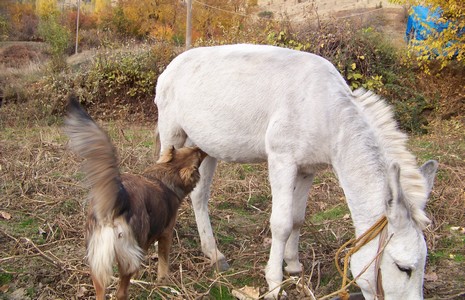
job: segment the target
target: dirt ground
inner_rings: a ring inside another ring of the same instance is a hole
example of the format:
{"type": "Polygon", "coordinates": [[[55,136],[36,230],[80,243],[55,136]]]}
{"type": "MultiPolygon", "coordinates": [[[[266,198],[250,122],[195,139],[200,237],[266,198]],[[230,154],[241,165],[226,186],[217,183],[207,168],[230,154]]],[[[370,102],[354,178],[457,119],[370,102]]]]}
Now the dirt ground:
{"type": "MultiPolygon", "coordinates": [[[[83,174],[79,172],[79,160],[66,149],[66,139],[58,126],[33,126],[26,128],[18,126],[5,128],[0,132],[1,152],[0,158],[2,193],[0,203],[0,299],[93,299],[93,290],[84,258],[83,230],[87,189],[82,183],[83,174]]],[[[233,299],[230,295],[231,291],[245,286],[266,287],[262,273],[268,256],[270,237],[268,220],[271,208],[270,189],[267,179],[266,166],[261,164],[243,165],[221,163],[215,177],[210,208],[214,230],[220,247],[228,258],[231,269],[224,273],[216,273],[202,254],[192,210],[188,199],[182,206],[177,226],[171,260],[171,278],[167,285],[156,285],[157,256],[153,247],[149,253],[146,265],[135,279],[130,290],[135,299],[233,299]]],[[[464,223],[465,193],[463,182],[465,145],[458,138],[465,133],[465,124],[450,123],[439,126],[435,134],[412,138],[411,147],[421,161],[431,158],[439,159],[441,166],[432,196],[427,209],[433,223],[425,232],[429,249],[429,255],[424,288],[426,299],[462,299],[465,291],[465,242],[464,223]]],[[[354,234],[342,192],[333,174],[328,170],[318,174],[309,197],[307,219],[302,229],[300,251],[305,270],[301,278],[288,279],[286,290],[290,293],[290,299],[304,299],[305,294],[296,281],[300,279],[319,298],[339,288],[340,279],[334,267],[333,258],[338,247],[354,234]]],[[[103,124],[109,131],[120,153],[122,170],[137,173],[153,161],[152,126],[136,126],[120,121],[114,124],[103,124]]],[[[108,292],[115,293],[116,278],[108,292]]]]}

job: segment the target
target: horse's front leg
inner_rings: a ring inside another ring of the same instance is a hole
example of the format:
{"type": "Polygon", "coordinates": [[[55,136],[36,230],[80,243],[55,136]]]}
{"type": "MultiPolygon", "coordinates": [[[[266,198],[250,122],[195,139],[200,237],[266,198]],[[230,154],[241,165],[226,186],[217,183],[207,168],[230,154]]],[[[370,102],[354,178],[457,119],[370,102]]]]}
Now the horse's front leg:
{"type": "Polygon", "coordinates": [[[269,289],[269,293],[264,297],[267,299],[277,299],[282,281],[283,275],[282,266],[285,250],[285,246],[293,228],[293,193],[297,171],[297,166],[285,162],[283,158],[269,159],[269,174],[272,193],[272,211],[270,221],[272,240],[270,255],[265,273],[269,289]]]}
{"type": "Polygon", "coordinates": [[[284,259],[287,265],[285,269],[288,274],[294,275],[302,272],[302,265],[299,260],[298,248],[299,244],[300,228],[304,222],[308,195],[314,176],[313,174],[297,174],[293,196],[292,210],[293,220],[293,226],[292,231],[286,244],[284,259]]]}
{"type": "Polygon", "coordinates": [[[209,156],[204,159],[199,170],[200,172],[200,180],[191,194],[191,198],[195,215],[198,230],[201,242],[202,252],[211,259],[211,264],[216,267],[220,271],[228,270],[229,266],[224,255],[218,250],[216,244],[211,225],[208,209],[208,202],[210,195],[210,188],[217,163],[216,159],[209,156]]]}

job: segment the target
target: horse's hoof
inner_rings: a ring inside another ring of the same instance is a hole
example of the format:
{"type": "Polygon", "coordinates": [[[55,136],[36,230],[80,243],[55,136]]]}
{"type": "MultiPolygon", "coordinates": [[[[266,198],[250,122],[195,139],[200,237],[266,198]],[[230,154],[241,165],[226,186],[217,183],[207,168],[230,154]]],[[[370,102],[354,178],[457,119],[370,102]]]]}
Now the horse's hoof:
{"type": "Polygon", "coordinates": [[[269,300],[287,300],[288,298],[287,294],[283,289],[281,292],[277,294],[271,293],[266,294],[264,297],[264,299],[269,300]]]}
{"type": "MultiPolygon", "coordinates": [[[[350,293],[349,300],[363,300],[365,299],[362,293],[350,293]]],[[[339,300],[342,298],[338,297],[334,297],[336,298],[332,298],[331,300],[339,300]]]]}
{"type": "Polygon", "coordinates": [[[223,258],[213,263],[213,267],[219,272],[223,272],[228,270],[230,267],[225,258],[223,258]]]}
{"type": "Polygon", "coordinates": [[[301,263],[299,263],[298,266],[291,267],[290,265],[284,267],[285,272],[291,276],[300,276],[302,272],[303,268],[301,263]]]}

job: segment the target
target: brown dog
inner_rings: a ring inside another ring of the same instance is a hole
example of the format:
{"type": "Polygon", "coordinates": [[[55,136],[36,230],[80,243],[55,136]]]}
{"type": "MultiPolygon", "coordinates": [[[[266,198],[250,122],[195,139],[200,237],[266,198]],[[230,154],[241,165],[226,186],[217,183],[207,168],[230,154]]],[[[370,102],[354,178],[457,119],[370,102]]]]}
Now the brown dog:
{"type": "Polygon", "coordinates": [[[118,264],[120,281],[116,297],[120,299],[127,299],[130,279],[139,268],[146,252],[153,242],[158,241],[158,281],[166,276],[169,269],[169,254],[171,246],[173,230],[177,215],[177,211],[184,197],[193,190],[200,177],[198,169],[206,154],[198,148],[182,148],[178,150],[172,149],[163,153],[157,163],[146,170],[142,175],[120,174],[115,150],[108,136],[93,120],[80,105],[75,96],[70,96],[67,116],[65,120],[65,131],[70,139],[70,147],[85,160],[83,167],[91,188],[90,195],[89,212],[86,227],[87,260],[90,266],[92,279],[98,300],[105,299],[105,288],[110,283],[114,260],[118,264]]]}

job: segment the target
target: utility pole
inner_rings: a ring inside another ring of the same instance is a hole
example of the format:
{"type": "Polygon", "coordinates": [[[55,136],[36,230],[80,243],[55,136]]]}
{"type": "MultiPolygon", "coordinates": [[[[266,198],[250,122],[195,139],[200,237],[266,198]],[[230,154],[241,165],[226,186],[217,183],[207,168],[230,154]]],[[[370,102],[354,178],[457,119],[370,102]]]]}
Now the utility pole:
{"type": "Polygon", "coordinates": [[[188,0],[186,1],[187,5],[187,11],[186,30],[186,50],[190,49],[191,48],[192,32],[192,0],[188,0]]]}
{"type": "Polygon", "coordinates": [[[78,44],[79,30],[79,26],[80,8],[80,0],[77,0],[77,10],[76,27],[76,33],[75,50],[75,54],[78,54],[78,44]]]}

